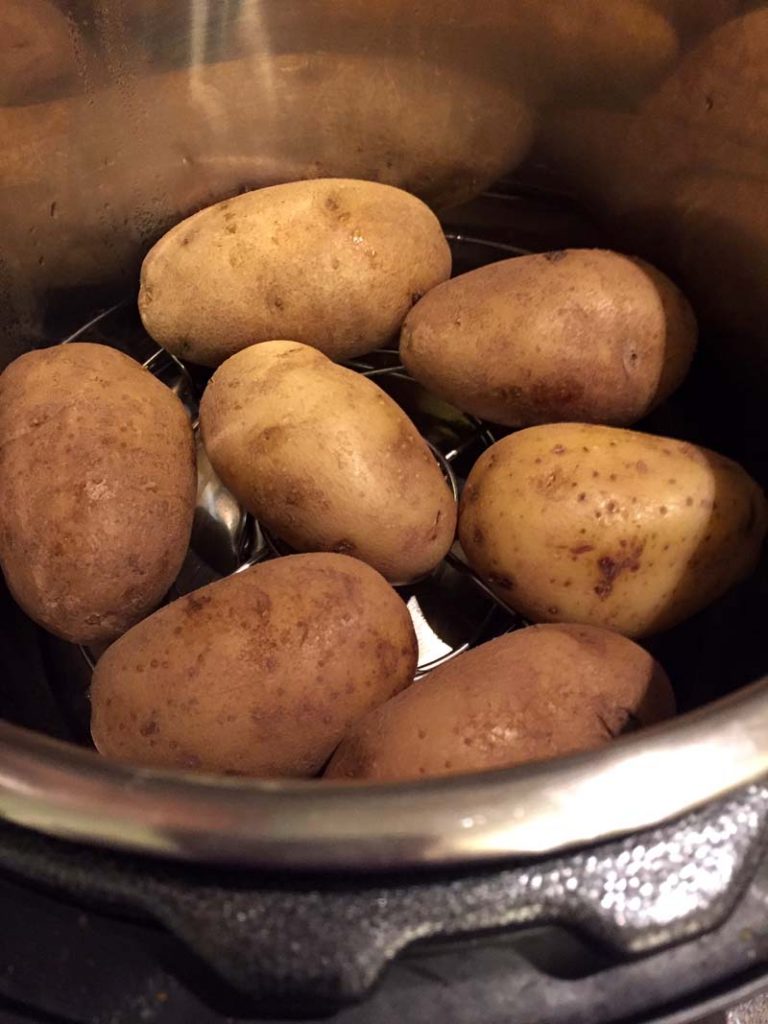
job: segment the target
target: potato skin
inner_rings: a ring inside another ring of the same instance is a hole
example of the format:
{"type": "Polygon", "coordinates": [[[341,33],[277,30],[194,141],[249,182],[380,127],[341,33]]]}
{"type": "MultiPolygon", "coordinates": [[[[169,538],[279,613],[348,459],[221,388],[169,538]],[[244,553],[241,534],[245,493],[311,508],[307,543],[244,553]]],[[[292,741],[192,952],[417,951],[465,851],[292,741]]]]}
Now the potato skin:
{"type": "Polygon", "coordinates": [[[310,344],[335,359],[346,359],[372,350],[395,338],[406,314],[416,300],[451,274],[451,254],[436,217],[418,198],[387,185],[349,179],[324,179],[283,184],[251,192],[213,205],[175,226],[152,248],[142,264],[139,308],[145,327],[155,340],[176,355],[212,367],[248,345],[276,338],[292,338],[310,344]]]}
{"type": "Polygon", "coordinates": [[[289,340],[256,344],[230,358],[214,375],[201,401],[200,416],[202,435],[210,461],[225,484],[255,517],[295,549],[337,551],[359,557],[394,582],[407,582],[433,569],[445,555],[454,540],[457,512],[455,500],[429,448],[405,413],[372,381],[351,370],[337,366],[315,349],[289,340]]]}
{"type": "Polygon", "coordinates": [[[92,733],[97,749],[107,756],[140,764],[259,776],[310,776],[317,773],[354,719],[410,684],[416,667],[416,638],[405,604],[375,571],[348,556],[332,554],[293,555],[265,563],[205,587],[161,609],[113,644],[98,662],[92,683],[92,733]]]}
{"type": "Polygon", "coordinates": [[[14,598],[33,620],[63,639],[78,643],[113,639],[157,606],[178,573],[188,548],[196,497],[195,445],[189,418],[177,396],[133,360],[107,345],[73,343],[27,353],[10,364],[0,377],[0,564],[14,598]]]}
{"type": "Polygon", "coordinates": [[[407,317],[401,335],[400,354],[408,371],[429,389],[471,414],[508,426],[522,426],[565,420],[627,425],[637,421],[679,386],[688,371],[696,343],[696,322],[689,304],[671,281],[644,262],[605,250],[574,249],[514,258],[483,267],[438,286],[420,301],[407,317]]]}
{"type": "Polygon", "coordinates": [[[664,670],[642,648],[615,633],[587,626],[546,625],[530,627],[499,637],[451,660],[406,691],[363,717],[345,737],[324,773],[330,779],[404,780],[501,768],[600,747],[622,733],[663,720],[674,713],[674,697],[664,670]]]}
{"type": "Polygon", "coordinates": [[[470,564],[503,600],[533,621],[567,621],[607,627],[630,636],[642,636],[671,627],[709,604],[755,568],[765,533],[766,509],[762,490],[739,465],[717,454],[681,441],[588,424],[555,424],[525,429],[498,442],[484,453],[471,471],[460,504],[459,538],[470,564]]]}

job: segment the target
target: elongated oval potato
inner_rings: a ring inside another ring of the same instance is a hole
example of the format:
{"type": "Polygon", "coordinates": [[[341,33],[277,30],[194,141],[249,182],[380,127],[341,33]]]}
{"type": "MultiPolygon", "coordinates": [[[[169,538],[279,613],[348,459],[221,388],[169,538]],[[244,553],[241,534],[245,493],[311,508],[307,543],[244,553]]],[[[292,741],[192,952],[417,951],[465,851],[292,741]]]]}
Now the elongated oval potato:
{"type": "Polygon", "coordinates": [[[374,382],[351,370],[340,367],[310,347],[292,341],[275,341],[253,346],[230,358],[214,375],[203,396],[200,409],[201,430],[208,458],[226,486],[259,521],[297,550],[333,550],[357,556],[394,582],[406,582],[433,569],[448,552],[456,530],[456,503],[429,447],[405,414],[374,382]]]}
{"type": "Polygon", "coordinates": [[[471,565],[502,599],[532,621],[566,621],[607,627],[632,637],[667,629],[700,610],[754,570],[767,527],[765,499],[760,488],[739,465],[713,452],[682,441],[587,424],[558,424],[529,428],[497,442],[481,456],[469,476],[460,505],[459,539],[471,565]]]}
{"type": "Polygon", "coordinates": [[[295,338],[341,360],[371,351],[395,338],[408,310],[424,293],[451,275],[451,254],[436,216],[416,197],[388,185],[348,179],[322,179],[272,186],[216,204],[175,225],[150,251],[142,264],[139,309],[149,335],[173,354],[212,367],[248,345],[276,338],[295,338]]]}
{"type": "Polygon", "coordinates": [[[664,671],[644,649],[615,633],[587,626],[548,625],[531,627],[499,637],[453,659],[410,688],[364,716],[348,732],[326,770],[326,778],[392,781],[472,772],[506,767],[597,748],[623,733],[657,722],[674,714],[674,696],[664,671]]]}
{"type": "Polygon", "coordinates": [[[348,727],[361,715],[410,684],[416,667],[416,638],[405,604],[377,573],[357,560],[334,553],[290,556],[265,563],[205,587],[162,608],[112,645],[97,663],[91,690],[93,739],[99,752],[114,758],[149,765],[259,776],[311,776],[322,767],[348,727]]]}
{"type": "Polygon", "coordinates": [[[680,385],[688,370],[696,344],[696,322],[688,302],[663,274],[639,260],[603,250],[576,249],[514,258],[486,266],[439,285],[417,304],[406,319],[401,336],[400,355],[409,372],[426,387],[467,412],[503,425],[518,426],[569,420],[629,425],[642,417],[680,385]]]}
{"type": "Polygon", "coordinates": [[[196,497],[195,449],[190,420],[177,396],[133,360],[106,345],[71,343],[25,354],[9,365],[0,377],[0,564],[13,597],[36,622],[67,641],[83,643],[114,638],[151,611],[160,601],[178,573],[188,548],[196,497]]]}

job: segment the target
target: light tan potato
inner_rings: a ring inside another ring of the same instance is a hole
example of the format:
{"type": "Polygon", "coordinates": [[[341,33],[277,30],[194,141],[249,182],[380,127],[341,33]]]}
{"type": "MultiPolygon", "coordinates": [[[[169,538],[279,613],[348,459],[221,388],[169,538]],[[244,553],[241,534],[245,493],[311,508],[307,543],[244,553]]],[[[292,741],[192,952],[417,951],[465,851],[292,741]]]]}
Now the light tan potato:
{"type": "Polygon", "coordinates": [[[601,747],[621,734],[662,720],[674,714],[674,697],[665,672],[645,650],[617,634],[587,626],[549,625],[526,628],[497,638],[455,658],[354,724],[343,740],[325,772],[325,778],[394,781],[498,769],[601,747]]]}
{"type": "Polygon", "coordinates": [[[594,425],[562,424],[530,428],[501,440],[485,452],[470,473],[460,506],[459,537],[470,564],[503,600],[533,621],[567,621],[607,627],[630,636],[643,636],[672,626],[700,610],[754,570],[765,533],[766,511],[763,491],[736,463],[712,452],[681,441],[594,425]]]}
{"type": "Polygon", "coordinates": [[[83,643],[113,638],[151,611],[160,601],[178,573],[188,547],[196,497],[195,449],[190,421],[179,399],[140,365],[114,349],[98,344],[73,343],[25,354],[8,366],[0,379],[0,564],[13,597],[36,622],[67,641],[83,643]]]}
{"type": "Polygon", "coordinates": [[[91,691],[93,739],[99,751],[112,758],[148,765],[259,776],[310,776],[319,771],[348,727],[361,715],[409,685],[416,667],[416,638],[405,604],[377,573],[357,560],[335,553],[291,556],[268,562],[203,588],[159,610],[112,645],[96,665],[91,691]]]}
{"type": "Polygon", "coordinates": [[[451,275],[451,254],[436,217],[422,202],[407,193],[382,184],[344,179],[324,179],[284,184],[249,193],[209,207],[174,227],[151,249],[142,266],[139,308],[145,328],[157,342],[178,356],[206,365],[217,365],[247,345],[275,338],[295,338],[341,360],[379,348],[395,337],[409,308],[427,291],[451,275]]]}
{"type": "Polygon", "coordinates": [[[500,424],[517,426],[569,420],[628,425],[638,421],[679,386],[688,371],[696,343],[696,321],[688,303],[669,278],[642,261],[604,250],[574,249],[509,259],[466,273],[433,289],[410,311],[401,332],[400,353],[407,370],[424,386],[465,411],[500,424]]]}
{"type": "Polygon", "coordinates": [[[359,557],[394,582],[406,582],[435,568],[453,543],[456,524],[456,503],[431,451],[403,410],[374,383],[354,371],[339,367],[313,348],[290,341],[273,341],[250,347],[227,360],[216,372],[203,395],[200,410],[202,436],[209,459],[222,481],[256,518],[295,549],[337,551],[359,557]]]}

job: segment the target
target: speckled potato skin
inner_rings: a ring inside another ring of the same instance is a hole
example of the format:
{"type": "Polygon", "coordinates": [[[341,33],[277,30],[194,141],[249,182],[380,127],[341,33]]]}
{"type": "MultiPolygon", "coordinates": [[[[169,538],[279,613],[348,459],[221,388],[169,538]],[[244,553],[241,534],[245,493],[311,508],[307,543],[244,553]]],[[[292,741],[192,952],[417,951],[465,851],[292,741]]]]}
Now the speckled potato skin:
{"type": "Polygon", "coordinates": [[[313,348],[288,340],[256,344],[230,358],[214,375],[203,396],[200,409],[201,430],[208,458],[225,484],[257,519],[296,550],[339,551],[362,559],[394,582],[407,582],[433,569],[445,555],[454,540],[457,512],[455,500],[428,445],[399,406],[372,381],[351,370],[339,367],[313,348]]]}
{"type": "Polygon", "coordinates": [[[416,638],[405,604],[375,571],[348,556],[332,554],[294,555],[265,563],[201,589],[159,610],[116,642],[99,660],[93,677],[91,730],[97,749],[109,757],[138,764],[265,777],[308,777],[319,771],[352,721],[410,684],[416,667],[416,638]]]}
{"type": "Polygon", "coordinates": [[[139,308],[145,328],[156,341],[177,356],[212,367],[248,345],[276,338],[292,338],[314,346],[334,359],[342,360],[374,350],[395,338],[408,311],[420,297],[451,274],[451,254],[437,218],[421,200],[389,185],[348,179],[323,179],[277,185],[242,195],[203,210],[172,228],[149,252],[142,266],[139,308]]]}
{"type": "Polygon", "coordinates": [[[0,380],[0,563],[12,595],[29,616],[52,633],[70,642],[87,643],[113,639],[155,608],[177,575],[188,548],[196,497],[195,446],[189,417],[178,398],[138,363],[106,345],[73,343],[24,354],[6,368],[0,380]]]}
{"type": "Polygon", "coordinates": [[[702,609],[754,569],[765,534],[766,510],[764,493],[739,465],[717,454],[684,442],[625,430],[585,424],[556,424],[525,429],[496,443],[483,454],[471,472],[460,503],[459,537],[469,562],[501,598],[532,621],[566,621],[603,626],[631,636],[642,636],[671,627],[702,609]]]}
{"type": "Polygon", "coordinates": [[[696,322],[689,304],[669,278],[640,260],[604,250],[573,249],[514,258],[486,266],[437,286],[416,305],[404,322],[399,348],[407,370],[430,390],[469,413],[500,424],[516,427],[568,420],[629,425],[639,420],[680,385],[690,366],[697,340],[696,322]]]}
{"type": "Polygon", "coordinates": [[[327,778],[393,781],[482,771],[541,760],[600,747],[621,734],[674,715],[674,697],[664,670],[644,649],[615,633],[587,626],[548,625],[531,627],[497,638],[451,660],[398,696],[363,717],[345,737],[325,772],[327,778]]]}

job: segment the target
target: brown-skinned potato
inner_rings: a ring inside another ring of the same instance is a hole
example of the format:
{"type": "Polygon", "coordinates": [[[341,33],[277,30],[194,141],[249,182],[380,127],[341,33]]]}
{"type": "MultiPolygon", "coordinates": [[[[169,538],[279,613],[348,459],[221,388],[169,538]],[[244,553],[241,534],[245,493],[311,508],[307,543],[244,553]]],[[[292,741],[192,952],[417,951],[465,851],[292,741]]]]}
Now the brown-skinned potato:
{"type": "Polygon", "coordinates": [[[459,539],[470,564],[505,602],[534,622],[568,621],[605,627],[635,637],[667,629],[705,607],[755,569],[765,534],[766,509],[763,491],[736,462],[687,442],[589,424],[555,424],[530,428],[507,437],[486,450],[471,471],[460,502],[459,539]]]}
{"type": "Polygon", "coordinates": [[[137,764],[266,777],[315,775],[355,719],[410,684],[416,667],[416,638],[405,604],[376,572],[357,560],[338,554],[293,555],[261,564],[189,594],[156,612],[112,645],[98,662],[91,687],[92,733],[98,751],[108,756],[137,764]]]}
{"type": "Polygon", "coordinates": [[[604,250],[574,249],[503,260],[455,278],[434,289],[409,312],[401,332],[400,355],[407,369],[424,386],[465,411],[500,424],[518,427],[567,419],[627,426],[639,420],[680,385],[688,370],[696,346],[696,322],[689,304],[671,281],[654,268],[637,259],[604,250]]]}
{"type": "Polygon", "coordinates": [[[398,696],[367,714],[349,730],[326,770],[325,778],[336,780],[396,781],[491,770],[598,748],[623,733],[660,721],[674,714],[674,696],[664,671],[644,649],[615,633],[586,626],[550,625],[526,628],[492,640],[448,662],[398,696]]]}
{"type": "Polygon", "coordinates": [[[0,564],[13,597],[34,620],[59,637],[79,644],[114,638],[156,607],[176,577],[188,548],[196,497],[195,447],[190,421],[179,399],[138,363],[107,345],[72,343],[24,354],[8,366],[0,379],[0,564]]]}
{"type": "Polygon", "coordinates": [[[231,357],[215,373],[204,394],[200,409],[201,430],[209,460],[227,487],[257,519],[296,550],[334,550],[359,557],[394,582],[407,582],[435,568],[451,547],[456,529],[456,503],[431,450],[401,408],[373,382],[356,372],[336,365],[312,347],[289,341],[273,341],[255,345],[231,357]]]}

